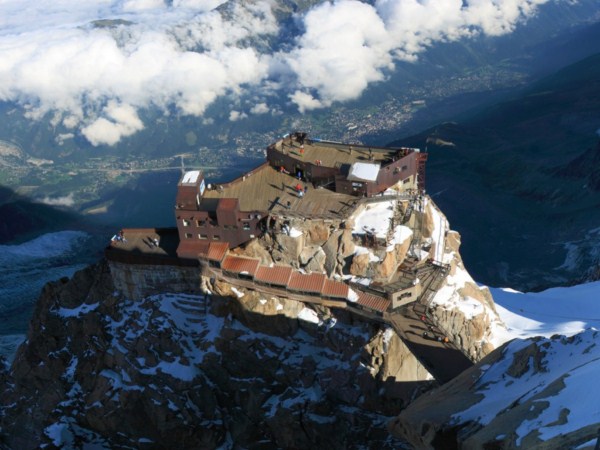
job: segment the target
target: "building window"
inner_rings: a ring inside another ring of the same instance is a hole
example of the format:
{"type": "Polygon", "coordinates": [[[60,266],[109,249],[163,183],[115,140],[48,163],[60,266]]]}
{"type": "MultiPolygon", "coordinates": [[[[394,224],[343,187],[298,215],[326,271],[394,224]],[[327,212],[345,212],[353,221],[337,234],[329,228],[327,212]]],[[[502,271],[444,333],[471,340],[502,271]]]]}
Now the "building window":
{"type": "Polygon", "coordinates": [[[196,226],[199,227],[204,227],[206,225],[206,221],[204,220],[197,220],[196,222],[196,226]]]}
{"type": "Polygon", "coordinates": [[[220,236],[218,235],[213,235],[213,240],[220,240],[220,236]]]}
{"type": "Polygon", "coordinates": [[[186,227],[190,226],[190,221],[186,219],[183,219],[183,226],[186,227]]]}
{"type": "Polygon", "coordinates": [[[192,233],[185,233],[185,238],[191,239],[192,237],[192,233]]]}
{"type": "Polygon", "coordinates": [[[243,230],[247,231],[250,230],[250,223],[248,222],[243,222],[243,230]]]}
{"type": "Polygon", "coordinates": [[[404,171],[408,169],[408,166],[407,165],[403,165],[401,170],[404,171]]]}
{"type": "Polygon", "coordinates": [[[410,178],[405,178],[407,179],[403,180],[403,184],[408,184],[410,182],[410,178]]]}
{"type": "Polygon", "coordinates": [[[198,234],[198,238],[202,240],[204,240],[208,238],[209,237],[205,234],[198,234]]]}

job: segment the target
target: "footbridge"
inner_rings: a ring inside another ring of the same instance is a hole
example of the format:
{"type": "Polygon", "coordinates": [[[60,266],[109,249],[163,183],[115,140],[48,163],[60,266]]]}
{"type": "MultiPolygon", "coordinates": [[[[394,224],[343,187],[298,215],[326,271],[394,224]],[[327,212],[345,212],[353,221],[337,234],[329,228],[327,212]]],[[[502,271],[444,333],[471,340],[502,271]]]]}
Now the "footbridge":
{"type": "Polygon", "coordinates": [[[425,287],[419,299],[413,303],[385,313],[384,320],[395,330],[398,335],[415,356],[438,382],[442,384],[448,382],[473,365],[473,361],[468,356],[468,351],[452,341],[429,312],[431,302],[436,293],[443,283],[448,273],[448,266],[434,266],[427,279],[423,281],[425,287]]]}

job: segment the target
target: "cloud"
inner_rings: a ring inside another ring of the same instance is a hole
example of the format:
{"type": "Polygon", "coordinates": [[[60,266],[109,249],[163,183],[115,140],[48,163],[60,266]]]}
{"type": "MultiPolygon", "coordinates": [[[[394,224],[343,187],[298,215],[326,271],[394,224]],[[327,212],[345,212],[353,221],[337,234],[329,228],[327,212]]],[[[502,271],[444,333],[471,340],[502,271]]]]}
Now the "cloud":
{"type": "Polygon", "coordinates": [[[111,102],[104,108],[103,114],[109,118],[99,117],[89,125],[82,129],[83,135],[94,145],[99,145],[103,144],[110,145],[114,145],[123,137],[129,136],[144,128],[144,126],[135,109],[129,105],[118,104],[115,102],[111,102]]]}
{"type": "Polygon", "coordinates": [[[311,94],[298,90],[288,96],[297,106],[300,112],[303,113],[309,110],[330,106],[331,103],[325,103],[313,97],[311,94]]]}
{"type": "Polygon", "coordinates": [[[229,115],[229,120],[233,122],[237,121],[241,119],[246,118],[248,117],[246,113],[240,112],[241,111],[232,110],[229,115]]]}
{"type": "Polygon", "coordinates": [[[324,3],[312,9],[304,19],[305,32],[297,40],[295,49],[282,57],[297,75],[299,89],[290,97],[301,112],[316,108],[329,106],[336,101],[344,101],[358,98],[370,83],[382,81],[394,67],[394,60],[415,61],[419,53],[435,43],[452,41],[481,34],[495,36],[511,32],[522,21],[534,14],[538,6],[550,0],[376,0],[373,5],[352,0],[342,0],[332,3],[324,3]]]}
{"type": "Polygon", "coordinates": [[[56,206],[69,207],[74,206],[75,202],[73,194],[68,194],[70,195],[59,197],[49,197],[47,196],[38,200],[39,203],[45,204],[51,206],[56,206]]]}
{"type": "Polygon", "coordinates": [[[262,102],[264,103],[259,103],[254,105],[250,110],[250,113],[256,115],[265,114],[269,112],[269,108],[266,103],[262,102]]]}
{"type": "MultiPolygon", "coordinates": [[[[282,14],[274,0],[237,3],[214,0],[89,0],[83,3],[72,0],[4,0],[0,5],[0,101],[16,102],[25,108],[26,116],[34,120],[51,115],[53,127],[59,125],[87,139],[94,145],[112,145],[144,128],[139,111],[155,108],[184,115],[203,116],[210,105],[220,97],[258,93],[282,99],[288,98],[303,112],[358,98],[370,84],[385,80],[397,60],[412,61],[425,49],[437,42],[476,36],[480,34],[497,35],[510,32],[547,0],[375,0],[373,4],[350,0],[321,3],[296,18],[303,32],[285,45],[285,51],[273,53],[269,45],[281,33],[275,12],[282,14]]],[[[269,109],[263,102],[250,109],[251,114],[265,114],[269,109]]],[[[240,120],[243,116],[233,114],[229,120],[240,120]]]]}
{"type": "MultiPolygon", "coordinates": [[[[357,98],[370,82],[381,81],[384,77],[381,69],[393,67],[388,38],[384,23],[372,6],[356,1],[342,1],[334,4],[324,3],[308,13],[304,21],[306,31],[298,40],[296,49],[286,57],[286,61],[298,77],[299,84],[319,93],[322,105],[329,106],[333,100],[342,101],[357,98]]],[[[307,97],[294,96],[306,106],[307,97]]]]}

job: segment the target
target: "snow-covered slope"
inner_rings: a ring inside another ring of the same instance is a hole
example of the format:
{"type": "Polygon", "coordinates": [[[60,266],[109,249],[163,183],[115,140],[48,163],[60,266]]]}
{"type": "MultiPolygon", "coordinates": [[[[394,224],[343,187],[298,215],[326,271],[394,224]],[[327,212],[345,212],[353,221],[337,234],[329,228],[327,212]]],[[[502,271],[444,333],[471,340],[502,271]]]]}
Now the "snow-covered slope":
{"type": "Polygon", "coordinates": [[[490,289],[496,304],[496,309],[507,327],[507,330],[497,329],[495,334],[499,341],[503,342],[516,337],[544,336],[549,337],[554,334],[572,335],[590,327],[600,329],[600,282],[593,282],[575,286],[554,288],[536,293],[521,293],[508,288],[501,289],[497,288],[490,289]]]}
{"type": "Polygon", "coordinates": [[[540,441],[556,441],[555,449],[565,444],[568,435],[575,435],[567,441],[572,445],[579,445],[597,434],[597,428],[600,423],[600,390],[594,389],[600,370],[600,332],[590,329],[569,338],[559,336],[549,339],[514,340],[504,348],[501,358],[489,365],[484,364],[479,368],[481,372],[470,391],[481,397],[480,401],[453,415],[451,424],[472,422],[489,427],[466,440],[481,443],[496,439],[509,442],[516,447],[530,448],[540,441]],[[496,433],[505,430],[504,436],[500,439],[496,433]],[[585,428],[593,428],[585,433],[585,428]]]}
{"type": "Polygon", "coordinates": [[[17,346],[23,340],[34,304],[42,288],[47,282],[70,276],[77,270],[82,269],[90,261],[89,246],[90,234],[78,231],[62,231],[45,234],[37,238],[21,244],[9,245],[0,245],[0,332],[0,354],[10,360],[13,356],[17,346]]]}
{"type": "Polygon", "coordinates": [[[600,425],[600,390],[594,388],[600,368],[600,334],[595,327],[599,326],[598,305],[600,298],[600,281],[568,288],[557,288],[538,293],[523,294],[509,289],[492,289],[498,311],[506,326],[497,325],[494,335],[500,342],[516,338],[493,352],[477,365],[446,385],[416,401],[394,421],[393,430],[420,448],[437,448],[440,442],[458,444],[459,448],[540,448],[554,449],[573,448],[594,448],[600,425]]]}

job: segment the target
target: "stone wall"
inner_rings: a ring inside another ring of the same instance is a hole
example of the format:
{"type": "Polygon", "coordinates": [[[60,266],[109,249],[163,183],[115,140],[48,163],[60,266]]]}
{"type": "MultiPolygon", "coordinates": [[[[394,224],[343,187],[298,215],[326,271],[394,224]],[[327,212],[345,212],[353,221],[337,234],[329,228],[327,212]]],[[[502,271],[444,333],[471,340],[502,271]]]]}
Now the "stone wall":
{"type": "Polygon", "coordinates": [[[200,293],[200,271],[199,267],[187,267],[163,265],[126,264],[112,261],[108,261],[109,266],[112,278],[115,288],[127,298],[135,300],[139,300],[149,295],[153,295],[166,292],[173,293],[200,293]]]}

